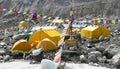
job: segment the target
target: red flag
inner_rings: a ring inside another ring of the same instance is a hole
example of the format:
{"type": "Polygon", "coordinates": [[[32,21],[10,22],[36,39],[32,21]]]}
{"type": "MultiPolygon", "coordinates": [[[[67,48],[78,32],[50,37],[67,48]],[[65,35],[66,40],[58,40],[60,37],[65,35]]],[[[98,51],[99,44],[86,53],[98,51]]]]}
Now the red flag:
{"type": "Polygon", "coordinates": [[[109,24],[110,22],[111,21],[107,19],[106,22],[106,24],[109,24]]]}
{"type": "Polygon", "coordinates": [[[19,10],[17,10],[13,13],[16,15],[17,15],[19,10]]]}
{"type": "Polygon", "coordinates": [[[5,8],[0,8],[0,12],[1,11],[5,8]]]}

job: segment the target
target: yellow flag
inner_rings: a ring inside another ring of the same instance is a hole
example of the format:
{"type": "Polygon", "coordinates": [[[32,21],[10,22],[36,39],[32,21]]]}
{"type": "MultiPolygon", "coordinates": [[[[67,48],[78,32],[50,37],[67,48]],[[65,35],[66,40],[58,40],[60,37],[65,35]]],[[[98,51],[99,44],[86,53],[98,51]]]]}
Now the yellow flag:
{"type": "Polygon", "coordinates": [[[49,16],[48,19],[49,20],[53,17],[49,16]]]}
{"type": "Polygon", "coordinates": [[[97,23],[101,24],[99,23],[101,23],[101,19],[99,17],[97,20],[97,23]]]}
{"type": "Polygon", "coordinates": [[[115,24],[115,20],[113,18],[112,23],[113,24],[115,24]]]}
{"type": "Polygon", "coordinates": [[[10,14],[14,13],[13,12],[13,10],[11,9],[7,12],[10,14]]]}
{"type": "Polygon", "coordinates": [[[37,17],[40,17],[41,14],[38,14],[37,17]]]}
{"type": "Polygon", "coordinates": [[[23,15],[26,15],[27,13],[28,12],[24,12],[23,15]]]}

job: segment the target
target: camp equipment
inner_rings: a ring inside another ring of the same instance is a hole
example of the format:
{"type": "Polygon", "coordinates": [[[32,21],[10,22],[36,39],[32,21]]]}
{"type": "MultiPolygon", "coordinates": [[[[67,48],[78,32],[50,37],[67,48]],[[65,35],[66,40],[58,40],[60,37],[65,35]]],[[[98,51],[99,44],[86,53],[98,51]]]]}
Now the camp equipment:
{"type": "Polygon", "coordinates": [[[47,38],[51,40],[57,45],[59,40],[60,40],[60,38],[61,34],[55,30],[53,29],[42,29],[40,30],[39,30],[32,34],[29,39],[29,43],[31,44],[35,41],[40,41],[44,39],[45,38],[47,38]]]}
{"type": "Polygon", "coordinates": [[[103,35],[104,37],[108,37],[110,34],[110,30],[109,30],[106,28],[102,26],[92,25],[88,26],[87,27],[82,29],[81,32],[81,36],[87,38],[94,39],[94,38],[98,39],[99,37],[103,35]]]}
{"type": "Polygon", "coordinates": [[[26,40],[20,39],[22,40],[17,41],[13,46],[10,51],[13,52],[23,53],[27,53],[31,50],[31,46],[30,45],[26,40]]]}
{"type": "Polygon", "coordinates": [[[38,43],[37,48],[42,48],[44,52],[45,51],[53,50],[57,49],[57,47],[55,43],[49,39],[47,38],[44,39],[38,43]]]}

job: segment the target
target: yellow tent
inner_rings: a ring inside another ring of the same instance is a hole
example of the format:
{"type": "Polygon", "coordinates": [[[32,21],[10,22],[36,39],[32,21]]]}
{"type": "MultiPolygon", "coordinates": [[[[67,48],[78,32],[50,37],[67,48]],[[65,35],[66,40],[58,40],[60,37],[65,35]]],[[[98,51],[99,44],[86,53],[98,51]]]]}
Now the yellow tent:
{"type": "Polygon", "coordinates": [[[31,44],[35,41],[40,41],[44,39],[45,38],[47,38],[51,40],[57,45],[59,40],[60,40],[60,38],[61,34],[55,30],[53,29],[41,29],[43,30],[39,30],[32,34],[29,39],[29,43],[31,44]]]}
{"type": "Polygon", "coordinates": [[[81,31],[81,36],[84,37],[92,39],[97,38],[98,39],[102,34],[104,37],[108,37],[110,35],[110,31],[106,28],[102,26],[97,26],[93,25],[95,26],[89,26],[85,28],[84,27],[81,31]]]}
{"type": "Polygon", "coordinates": [[[41,48],[45,51],[53,50],[57,49],[57,47],[55,43],[49,39],[47,38],[43,39],[42,41],[38,43],[37,48],[41,48]]]}
{"type": "Polygon", "coordinates": [[[31,49],[31,47],[29,43],[25,40],[21,39],[22,40],[17,41],[13,46],[10,51],[13,52],[26,53],[30,51],[31,49]]]}
{"type": "Polygon", "coordinates": [[[29,27],[29,26],[28,22],[24,21],[21,21],[18,26],[20,28],[25,28],[29,27]]]}

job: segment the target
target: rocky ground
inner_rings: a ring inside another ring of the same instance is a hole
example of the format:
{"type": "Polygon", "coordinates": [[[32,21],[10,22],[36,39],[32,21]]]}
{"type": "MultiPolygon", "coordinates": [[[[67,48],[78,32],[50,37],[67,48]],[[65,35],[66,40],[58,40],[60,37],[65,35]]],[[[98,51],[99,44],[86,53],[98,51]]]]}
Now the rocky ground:
{"type": "MultiPolygon", "coordinates": [[[[101,41],[94,43],[92,43],[92,44],[88,46],[86,43],[88,41],[85,41],[83,45],[79,45],[77,49],[76,46],[74,46],[68,49],[75,51],[76,50],[78,50],[79,53],[68,53],[70,54],[63,53],[62,57],[62,61],[64,61],[68,63],[70,62],[79,63],[86,63],[90,65],[101,66],[110,68],[115,69],[119,69],[120,63],[120,24],[108,24],[110,25],[105,25],[106,27],[110,29],[111,33],[110,37],[108,38],[103,38],[99,40],[101,41]]],[[[25,39],[27,37],[25,37],[27,33],[27,31],[23,30],[24,31],[19,31],[16,26],[18,26],[18,23],[22,20],[28,19],[28,20],[31,25],[32,26],[37,24],[40,25],[44,22],[46,22],[44,19],[41,23],[40,19],[38,19],[35,21],[30,19],[30,21],[27,16],[20,16],[22,15],[14,16],[10,16],[10,15],[5,17],[1,19],[0,20],[0,29],[1,27],[0,32],[0,62],[5,62],[10,61],[17,58],[17,59],[23,59],[23,56],[22,58],[20,54],[19,53],[20,58],[18,58],[18,56],[16,53],[12,54],[8,51],[17,40],[21,39],[25,39]],[[8,28],[6,36],[4,35],[4,31],[2,31],[6,28],[8,28]],[[16,56],[17,55],[17,57],[16,56]]],[[[44,53],[44,58],[50,59],[53,60],[53,57],[56,52],[57,51],[52,51],[48,52],[44,52],[43,55],[44,53]],[[52,55],[49,54],[51,54],[52,52],[52,55]],[[49,58],[48,56],[49,55],[49,58]]],[[[27,60],[32,60],[26,57],[24,59],[27,60]]]]}
{"type": "MultiPolygon", "coordinates": [[[[41,64],[29,64],[29,62],[24,60],[15,60],[14,62],[10,62],[0,63],[0,69],[29,69],[27,68],[32,69],[42,69],[41,66],[41,64]]],[[[110,69],[108,68],[107,68],[99,66],[93,66],[86,64],[78,64],[70,63],[66,63],[65,69],[110,69]]]]}

